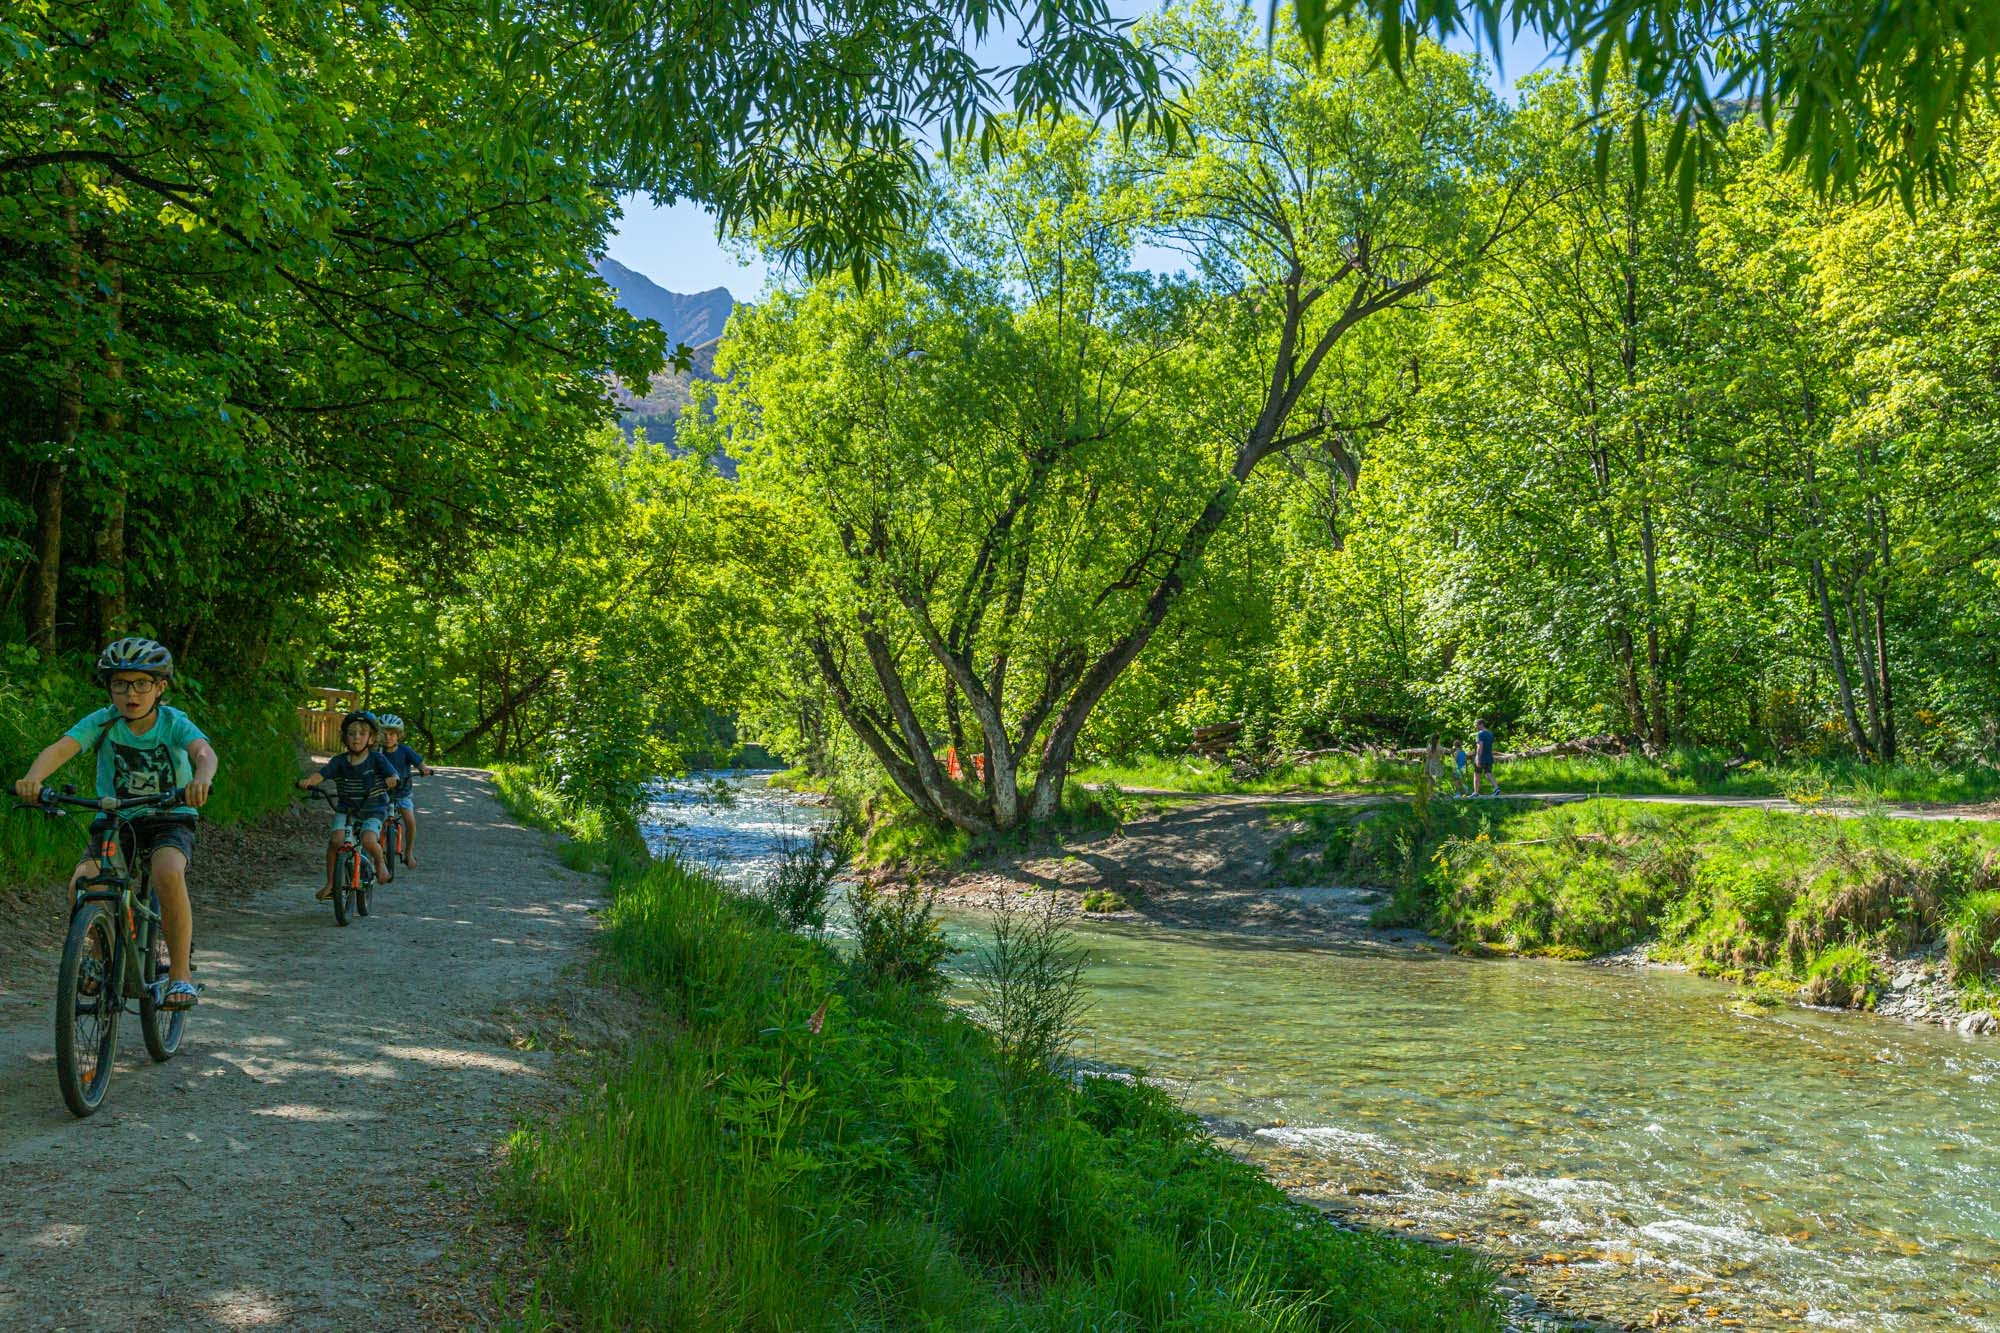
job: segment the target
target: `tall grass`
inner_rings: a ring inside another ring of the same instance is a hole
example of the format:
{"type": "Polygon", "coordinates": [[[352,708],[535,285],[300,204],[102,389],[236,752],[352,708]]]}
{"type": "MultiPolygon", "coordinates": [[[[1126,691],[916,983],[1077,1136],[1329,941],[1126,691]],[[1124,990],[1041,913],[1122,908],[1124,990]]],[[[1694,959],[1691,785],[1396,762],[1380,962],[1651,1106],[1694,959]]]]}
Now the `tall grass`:
{"type": "Polygon", "coordinates": [[[1501,1326],[1488,1272],[1473,1257],[1334,1227],[1219,1150],[1168,1096],[1139,1082],[1067,1079],[1005,1059],[990,1034],[919,987],[878,980],[817,941],[781,930],[769,906],[675,863],[615,869],[602,945],[616,976],[671,1016],[675,1033],[646,1040],[606,1065],[583,1101],[551,1124],[521,1130],[510,1142],[506,1201],[530,1222],[543,1271],[530,1306],[590,1328],[1273,1329],[1397,1328],[1496,1329],[1501,1326]]]}

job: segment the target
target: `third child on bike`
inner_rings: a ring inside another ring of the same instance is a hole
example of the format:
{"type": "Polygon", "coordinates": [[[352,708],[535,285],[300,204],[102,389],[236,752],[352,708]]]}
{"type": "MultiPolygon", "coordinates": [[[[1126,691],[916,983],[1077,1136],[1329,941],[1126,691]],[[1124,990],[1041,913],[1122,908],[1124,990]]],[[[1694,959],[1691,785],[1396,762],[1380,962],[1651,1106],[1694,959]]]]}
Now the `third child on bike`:
{"type": "Polygon", "coordinates": [[[365,710],[347,714],[342,723],[343,753],[330,758],[316,773],[299,780],[298,786],[312,790],[328,780],[334,782],[339,804],[326,857],[326,883],[316,896],[319,901],[332,898],[336,863],[350,826],[358,830],[361,847],[372,860],[383,885],[393,881],[393,870],[381,848],[379,837],[388,809],[389,793],[401,783],[393,766],[374,747],[378,728],[375,716],[365,710]]]}
{"type": "MultiPolygon", "coordinates": [[[[191,1008],[198,1000],[191,973],[192,916],[185,873],[195,845],[195,809],[207,802],[218,765],[216,753],[188,715],[163,703],[174,667],[171,651],[153,640],[128,636],[107,646],[98,659],[95,676],[108,691],[109,703],[80,720],[67,733],[44,749],[13,788],[23,801],[34,801],[48,778],[72,757],[89,749],[95,753],[97,795],[122,799],[161,795],[184,787],[186,805],[133,820],[137,857],[148,861],[152,886],[160,899],[161,923],[168,946],[170,983],[159,1004],[168,1011],[191,1008]]],[[[88,853],[73,872],[72,886],[99,873],[98,861],[88,853]]]]}
{"type": "Polygon", "coordinates": [[[432,772],[423,755],[403,742],[404,727],[402,719],[394,713],[385,713],[381,718],[381,752],[395,770],[400,781],[391,801],[403,820],[403,859],[408,868],[416,868],[413,851],[415,828],[413,775],[430,776],[432,772]]]}

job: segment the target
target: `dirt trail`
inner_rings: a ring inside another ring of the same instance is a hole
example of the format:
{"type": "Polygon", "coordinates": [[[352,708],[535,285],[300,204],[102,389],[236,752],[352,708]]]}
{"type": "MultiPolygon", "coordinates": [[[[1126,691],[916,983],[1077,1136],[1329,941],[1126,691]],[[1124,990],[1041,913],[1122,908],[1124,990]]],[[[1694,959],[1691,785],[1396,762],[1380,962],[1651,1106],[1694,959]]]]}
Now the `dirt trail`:
{"type": "Polygon", "coordinates": [[[1385,896],[1377,890],[1347,885],[1291,887],[1273,883],[1270,868],[1273,848],[1297,826],[1277,808],[1292,805],[1343,803],[1349,798],[1222,795],[1179,799],[1114,831],[1075,838],[1057,849],[994,857],[959,873],[939,888],[942,897],[966,905],[985,905],[1002,894],[1055,893],[1074,908],[1090,890],[1112,890],[1129,901],[1129,911],[1111,914],[1178,926],[1339,939],[1372,946],[1397,947],[1434,942],[1419,931],[1370,929],[1368,918],[1385,896]]]}
{"type": "Polygon", "coordinates": [[[54,1080],[51,1023],[54,957],[18,959],[0,979],[0,1328],[438,1328],[475,1318],[465,1285],[485,1280],[452,1246],[464,1234],[463,1205],[484,1189],[494,1148],[521,1114],[559,1095],[547,1051],[515,1049],[526,1011],[543,1007],[564,967],[584,956],[602,881],[563,868],[540,834],[514,823],[476,770],[446,770],[419,785],[419,869],[378,892],[372,916],[338,930],[327,904],[313,901],[323,844],[305,840],[270,868],[268,886],[230,907],[204,902],[200,853],[195,862],[197,977],[207,988],[178,1057],[162,1066],[146,1059],[135,1014],[125,1017],[121,1059],[104,1109],[81,1123],[65,1111],[54,1080]]]}

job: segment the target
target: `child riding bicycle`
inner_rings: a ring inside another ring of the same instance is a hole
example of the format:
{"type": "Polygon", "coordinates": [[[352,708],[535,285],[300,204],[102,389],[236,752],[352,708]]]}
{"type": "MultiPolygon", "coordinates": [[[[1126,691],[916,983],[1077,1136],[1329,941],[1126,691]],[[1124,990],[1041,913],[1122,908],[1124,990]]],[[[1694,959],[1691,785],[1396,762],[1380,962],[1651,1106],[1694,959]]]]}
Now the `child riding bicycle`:
{"type": "MultiPolygon", "coordinates": [[[[35,801],[50,776],[86,748],[95,750],[97,796],[121,798],[160,795],[185,787],[185,805],[130,821],[137,840],[135,857],[149,860],[151,884],[160,899],[161,920],[169,951],[169,984],[159,1004],[165,1010],[184,1010],[199,1002],[190,967],[192,915],[185,874],[195,845],[196,810],[208,801],[219,759],[202,732],[184,713],[163,703],[175,667],[169,649],[150,639],[126,636],[105,647],[96,664],[96,678],[107,689],[109,704],[87,715],[42,751],[12,789],[21,800],[35,801]]],[[[101,872],[95,855],[84,855],[72,874],[71,889],[101,872]]]]}
{"type": "Polygon", "coordinates": [[[403,742],[404,726],[402,719],[394,713],[385,713],[380,717],[381,733],[380,752],[397,772],[400,784],[389,802],[404,820],[402,856],[405,864],[412,869],[416,868],[413,851],[416,825],[414,806],[413,775],[430,776],[432,772],[423,755],[403,742]]]}
{"type": "Polygon", "coordinates": [[[393,869],[383,855],[379,837],[387,813],[389,793],[401,784],[393,766],[374,747],[378,729],[376,717],[366,710],[349,713],[342,721],[343,753],[332,757],[318,771],[298,781],[300,788],[312,789],[329,780],[334,781],[339,808],[334,818],[326,859],[326,883],[315,897],[322,901],[332,898],[336,864],[350,827],[358,828],[360,844],[375,866],[382,884],[393,882],[393,869]]]}

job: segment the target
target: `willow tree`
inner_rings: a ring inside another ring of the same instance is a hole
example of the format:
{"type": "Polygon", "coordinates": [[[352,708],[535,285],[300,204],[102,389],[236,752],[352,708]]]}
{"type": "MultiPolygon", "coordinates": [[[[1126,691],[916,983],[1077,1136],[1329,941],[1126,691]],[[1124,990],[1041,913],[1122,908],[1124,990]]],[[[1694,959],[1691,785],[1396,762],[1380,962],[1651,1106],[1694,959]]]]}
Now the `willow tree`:
{"type": "Polygon", "coordinates": [[[972,831],[1052,817],[1091,713],[1161,628],[1258,467],[1332,431],[1399,382],[1375,372],[1367,331],[1471,270],[1524,213],[1501,113],[1468,60],[1426,47],[1398,78],[1372,61],[1371,37],[1346,33],[1317,59],[1295,40],[1266,47],[1219,6],[1173,18],[1154,33],[1190,76],[1178,113],[1195,132],[1192,148],[1152,140],[1128,145],[1073,123],[1017,135],[994,165],[963,164],[940,198],[928,252],[892,290],[865,292],[836,281],[776,300],[732,328],[709,432],[744,460],[746,486],[796,539],[775,577],[839,713],[918,809],[972,831]],[[1130,250],[1139,238],[1178,242],[1194,256],[1197,277],[1167,281],[1134,269],[1130,250]],[[960,738],[987,759],[978,785],[953,780],[937,753],[960,738]]]}

